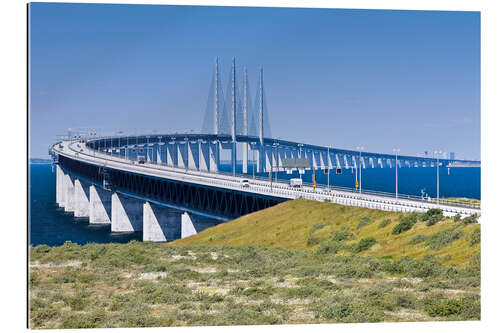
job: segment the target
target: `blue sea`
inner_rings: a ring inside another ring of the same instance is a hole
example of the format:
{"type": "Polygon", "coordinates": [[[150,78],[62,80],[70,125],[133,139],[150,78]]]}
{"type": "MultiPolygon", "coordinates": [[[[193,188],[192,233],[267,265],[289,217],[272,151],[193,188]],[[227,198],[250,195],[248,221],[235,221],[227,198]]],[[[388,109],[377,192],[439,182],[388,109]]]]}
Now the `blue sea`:
{"type": "MultiPolygon", "coordinates": [[[[70,241],[80,244],[93,243],[107,243],[112,242],[125,243],[133,239],[142,240],[142,232],[134,233],[117,234],[111,233],[110,226],[100,226],[88,225],[88,218],[74,218],[73,214],[64,212],[55,202],[55,172],[50,164],[29,164],[29,171],[29,243],[35,246],[40,244],[55,245],[61,245],[66,241],[70,241]]],[[[480,168],[440,168],[440,197],[466,197],[480,199],[480,168]]],[[[432,197],[436,197],[436,168],[400,168],[398,172],[399,194],[421,195],[422,190],[432,197]]],[[[395,192],[395,169],[372,169],[368,168],[362,170],[362,189],[390,192],[395,192]]],[[[330,185],[354,188],[355,174],[350,170],[344,170],[341,175],[330,173],[330,185]]],[[[327,184],[327,175],[320,171],[316,171],[316,181],[323,184],[327,184]]],[[[291,175],[279,171],[278,179],[299,178],[297,172],[291,175]]],[[[197,227],[200,231],[216,222],[204,220],[197,227]]],[[[312,182],[312,173],[308,172],[302,176],[305,182],[312,182]]],[[[172,238],[180,238],[180,230],[174,232],[172,238]]],[[[226,171],[230,171],[230,166],[225,165],[220,168],[226,171]]],[[[252,169],[250,165],[248,178],[252,178],[252,169]]],[[[268,176],[268,174],[257,174],[257,176],[268,176]]],[[[239,165],[237,171],[242,170],[239,165]]]]}

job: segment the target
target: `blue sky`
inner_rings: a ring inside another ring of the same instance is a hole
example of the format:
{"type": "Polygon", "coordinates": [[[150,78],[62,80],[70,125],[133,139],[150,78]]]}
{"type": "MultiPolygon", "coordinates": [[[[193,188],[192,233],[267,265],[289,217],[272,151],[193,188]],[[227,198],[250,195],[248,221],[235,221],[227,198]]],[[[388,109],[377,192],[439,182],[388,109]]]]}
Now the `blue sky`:
{"type": "Polygon", "coordinates": [[[32,3],[30,7],[30,139],[32,157],[45,157],[50,144],[68,128],[91,127],[108,131],[143,132],[153,130],[165,132],[201,129],[212,75],[214,58],[220,56],[225,88],[232,55],[236,57],[238,66],[247,65],[250,84],[255,93],[259,65],[264,66],[265,86],[272,133],[275,137],[343,148],[353,148],[362,145],[366,151],[391,153],[393,147],[399,147],[402,154],[416,154],[437,149],[455,152],[457,158],[480,159],[480,13],[473,12],[354,10],[126,5],[32,3]]]}

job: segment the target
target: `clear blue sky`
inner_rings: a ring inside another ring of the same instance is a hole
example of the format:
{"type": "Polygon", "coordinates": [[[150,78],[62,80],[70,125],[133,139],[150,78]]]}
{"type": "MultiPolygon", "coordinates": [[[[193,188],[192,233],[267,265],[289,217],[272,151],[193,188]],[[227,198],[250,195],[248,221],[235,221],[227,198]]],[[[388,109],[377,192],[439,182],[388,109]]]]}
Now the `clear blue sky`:
{"type": "Polygon", "coordinates": [[[480,159],[480,14],[476,12],[454,12],[216,7],[32,3],[30,7],[30,36],[31,104],[30,113],[31,157],[46,157],[49,145],[68,128],[89,127],[129,132],[155,130],[163,132],[201,129],[212,75],[214,58],[220,56],[225,88],[231,57],[235,55],[238,66],[247,65],[252,92],[255,92],[259,64],[264,66],[265,85],[272,132],[275,137],[343,148],[365,147],[365,151],[390,152],[395,145],[401,149],[401,154],[418,154],[436,149],[456,152],[457,158],[480,159]]]}

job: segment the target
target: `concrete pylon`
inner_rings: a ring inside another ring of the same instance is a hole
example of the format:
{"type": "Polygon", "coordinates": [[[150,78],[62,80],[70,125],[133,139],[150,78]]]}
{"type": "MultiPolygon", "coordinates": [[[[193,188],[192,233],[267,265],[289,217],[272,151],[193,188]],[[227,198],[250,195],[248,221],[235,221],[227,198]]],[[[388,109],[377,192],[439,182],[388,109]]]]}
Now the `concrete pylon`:
{"type": "Polygon", "coordinates": [[[74,189],[75,191],[74,185],[74,181],[70,174],[65,174],[64,177],[64,186],[63,190],[64,194],[64,208],[66,212],[74,212],[75,210],[75,200],[74,189]]]}
{"type": "Polygon", "coordinates": [[[56,166],[56,202],[59,206],[60,207],[64,207],[64,172],[58,163],[56,166]]]}
{"type": "Polygon", "coordinates": [[[145,202],[143,205],[143,241],[164,242],[168,241],[168,234],[170,234],[170,239],[173,239],[174,232],[180,227],[181,221],[181,213],[173,209],[162,207],[160,207],[149,202],[145,202]]]}
{"type": "Polygon", "coordinates": [[[111,232],[130,232],[143,230],[143,201],[134,198],[130,198],[116,192],[112,194],[111,207],[111,232]]]}
{"type": "Polygon", "coordinates": [[[94,185],[91,185],[89,189],[89,224],[111,224],[111,198],[112,192],[101,188],[94,185]]]}
{"type": "Polygon", "coordinates": [[[90,204],[89,195],[90,187],[88,184],[82,183],[82,181],[76,178],[74,183],[75,189],[74,188],[75,203],[75,208],[74,217],[89,217],[90,204]]]}
{"type": "Polygon", "coordinates": [[[197,232],[194,226],[190,215],[186,212],[182,214],[181,227],[181,238],[184,238],[197,234],[197,232]]]}

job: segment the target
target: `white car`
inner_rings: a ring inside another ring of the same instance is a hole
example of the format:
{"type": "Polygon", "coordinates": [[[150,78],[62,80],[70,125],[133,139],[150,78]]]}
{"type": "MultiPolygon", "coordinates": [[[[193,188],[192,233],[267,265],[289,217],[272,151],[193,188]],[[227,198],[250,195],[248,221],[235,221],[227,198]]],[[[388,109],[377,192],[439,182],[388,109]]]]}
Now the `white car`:
{"type": "Polygon", "coordinates": [[[242,179],[239,181],[241,186],[243,187],[247,187],[251,186],[249,184],[249,180],[247,179],[242,179]]]}

